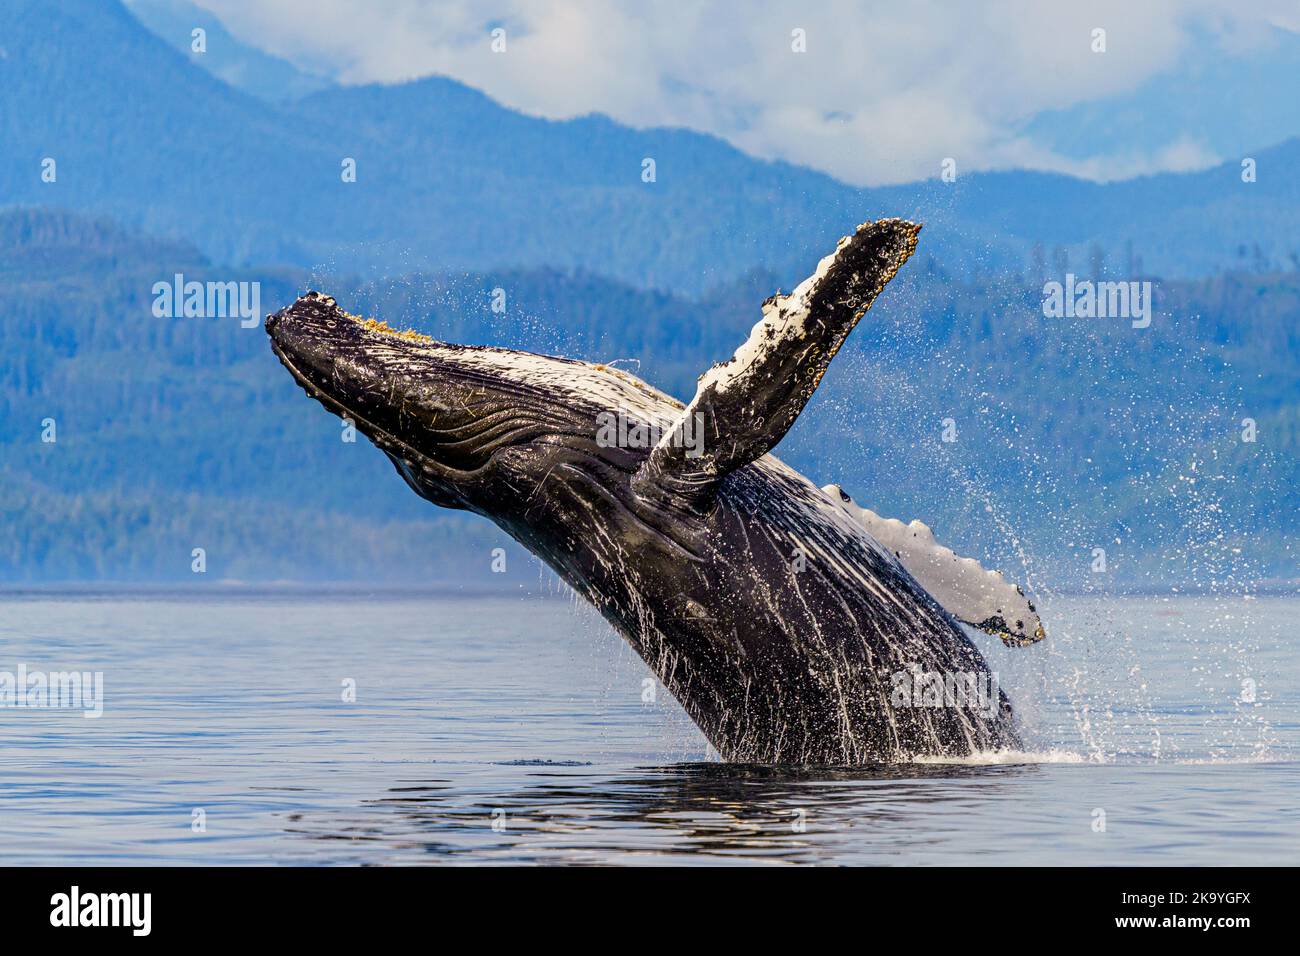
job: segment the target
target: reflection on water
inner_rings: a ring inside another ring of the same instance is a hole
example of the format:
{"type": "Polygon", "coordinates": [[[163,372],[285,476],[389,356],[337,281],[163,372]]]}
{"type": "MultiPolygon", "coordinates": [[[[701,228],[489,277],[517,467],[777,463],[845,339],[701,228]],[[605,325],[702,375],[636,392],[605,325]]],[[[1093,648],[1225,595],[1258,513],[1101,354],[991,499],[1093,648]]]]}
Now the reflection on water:
{"type": "Polygon", "coordinates": [[[725,862],[907,864],[1089,863],[1111,865],[1139,862],[1236,863],[1288,862],[1300,833],[1300,814],[1286,807],[1288,789],[1300,782],[1300,766],[1251,764],[1246,778],[1228,766],[1084,767],[1031,763],[1022,765],[894,767],[813,772],[715,764],[680,764],[625,772],[533,770],[519,787],[479,792],[466,788],[467,767],[447,778],[403,783],[345,813],[288,815],[285,830],[305,840],[336,844],[328,853],[337,860],[417,863],[432,855],[452,862],[717,864],[725,862]],[[365,851],[338,850],[336,841],[367,842],[365,851]],[[1106,829],[1097,829],[1098,809],[1107,813],[1106,829]]]}
{"type": "Polygon", "coordinates": [[[1052,648],[988,653],[1021,714],[1032,753],[988,756],[985,761],[823,770],[720,765],[670,696],[643,699],[644,666],[595,617],[559,601],[382,596],[361,600],[283,595],[221,599],[152,595],[0,599],[0,670],[25,664],[105,672],[105,712],[97,721],[69,713],[0,711],[0,840],[13,863],[683,863],[1160,864],[1292,863],[1300,839],[1298,666],[1287,625],[1298,606],[1292,601],[1257,602],[1247,644],[1238,619],[1192,599],[1133,599],[1117,613],[1095,604],[1073,609],[1052,648]],[[1259,688],[1257,701],[1243,703],[1236,689],[1245,671],[1259,688]],[[1231,642],[1212,631],[1220,616],[1231,623],[1231,642]],[[341,699],[345,680],[356,686],[355,702],[341,699]]]}
{"type": "Polygon", "coordinates": [[[829,862],[843,849],[826,846],[828,832],[850,842],[860,833],[905,827],[919,805],[983,801],[1021,776],[1037,772],[1037,765],[884,767],[819,770],[687,762],[611,776],[600,772],[535,771],[525,785],[469,801],[449,779],[391,787],[387,795],[366,802],[353,819],[314,820],[308,815],[290,814],[286,830],[312,839],[378,841],[392,850],[511,862],[611,860],[621,854],[648,852],[665,855],[668,863],[688,862],[677,857],[754,857],[770,861],[829,862]]]}

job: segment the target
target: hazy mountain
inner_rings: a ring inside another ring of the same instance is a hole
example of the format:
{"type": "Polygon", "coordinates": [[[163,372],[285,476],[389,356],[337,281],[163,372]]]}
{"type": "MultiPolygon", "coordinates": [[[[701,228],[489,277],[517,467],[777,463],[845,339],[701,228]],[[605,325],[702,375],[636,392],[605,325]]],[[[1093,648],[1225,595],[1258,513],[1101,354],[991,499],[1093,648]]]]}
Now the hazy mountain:
{"type": "Polygon", "coordinates": [[[1274,26],[1248,54],[1232,48],[1233,38],[1198,35],[1194,54],[1181,56],[1171,69],[1154,75],[1131,91],[1036,114],[1022,127],[1022,134],[1058,153],[1083,160],[1106,158],[1124,163],[1171,150],[1191,161],[1206,155],[1216,162],[1238,160],[1284,139],[1300,136],[1300,98],[1295,95],[1300,56],[1300,35],[1274,26]]]}
{"type": "Polygon", "coordinates": [[[373,273],[554,267],[586,269],[636,285],[698,293],[762,266],[781,276],[802,274],[842,234],[869,216],[904,215],[926,220],[925,248],[951,271],[967,275],[1036,271],[1035,260],[1080,271],[1103,253],[1104,269],[1116,274],[1203,275],[1227,268],[1288,269],[1299,252],[1300,184],[1287,172],[1300,158],[1300,140],[1256,152],[1258,182],[1243,183],[1237,162],[1196,174],[1166,175],[1104,186],[1060,176],[1005,172],[881,189],[855,189],[803,168],[754,160],[715,138],[681,130],[633,130],[598,116],[557,123],[513,112],[457,82],[436,77],[402,85],[330,88],[290,105],[273,105],[224,84],[145,28],[114,0],[72,0],[58,5],[11,0],[0,13],[0,195],[13,204],[53,205],[104,214],[153,234],[190,240],[216,263],[279,263],[373,273]],[[57,181],[42,182],[42,160],[57,161],[57,181]],[[346,159],[356,163],[356,182],[341,181],[346,159]],[[642,181],[646,159],[654,160],[654,182],[642,181]]]}
{"type": "Polygon", "coordinates": [[[184,0],[127,0],[128,9],[149,29],[199,66],[207,70],[231,86],[272,102],[291,101],[332,85],[331,79],[309,74],[288,62],[237,40],[212,13],[184,0]],[[194,50],[194,29],[206,31],[202,52],[194,50]]]}

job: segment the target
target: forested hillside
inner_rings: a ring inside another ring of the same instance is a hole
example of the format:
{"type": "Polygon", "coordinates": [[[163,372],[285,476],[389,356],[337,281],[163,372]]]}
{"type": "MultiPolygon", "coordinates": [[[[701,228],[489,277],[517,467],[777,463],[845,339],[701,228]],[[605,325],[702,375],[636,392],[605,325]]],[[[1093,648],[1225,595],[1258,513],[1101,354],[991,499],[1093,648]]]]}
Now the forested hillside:
{"type": "MultiPolygon", "coordinates": [[[[0,218],[0,581],[189,579],[192,548],[206,548],[210,578],[393,581],[481,580],[505,536],[481,519],[435,509],[414,497],[367,441],[343,443],[338,421],[305,397],[272,356],[261,328],[243,329],[237,319],[155,318],[152,284],[173,278],[258,281],[264,313],[287,303],[308,286],[328,290],[350,309],[453,341],[490,343],[614,362],[685,398],[708,363],[727,357],[757,317],[759,302],[779,285],[788,289],[816,264],[810,260],[782,275],[755,273],[692,300],[641,290],[586,273],[551,269],[369,279],[280,268],[215,269],[192,245],[150,238],[112,224],[45,210],[19,210],[0,218]],[[57,442],[41,441],[46,418],[56,421],[57,442]],[[492,290],[505,293],[505,312],[491,311],[492,290]]],[[[1146,330],[1117,319],[1045,319],[1039,286],[1013,276],[982,285],[956,280],[923,247],[855,332],[813,402],[777,452],[820,483],[841,482],[862,503],[892,517],[925,519],[945,541],[1043,585],[1083,587],[1104,583],[1090,571],[1094,546],[1108,550],[1107,584],[1235,586],[1260,577],[1294,578],[1297,514],[1289,499],[1300,478],[1300,392],[1296,377],[1300,274],[1233,273],[1199,281],[1156,281],[1156,314],[1146,330]],[[1256,421],[1258,441],[1241,441],[1243,418],[1256,421]],[[943,441],[944,419],[951,419],[956,441],[943,441]]],[[[537,581],[537,571],[514,550],[510,576],[537,581]]]]}

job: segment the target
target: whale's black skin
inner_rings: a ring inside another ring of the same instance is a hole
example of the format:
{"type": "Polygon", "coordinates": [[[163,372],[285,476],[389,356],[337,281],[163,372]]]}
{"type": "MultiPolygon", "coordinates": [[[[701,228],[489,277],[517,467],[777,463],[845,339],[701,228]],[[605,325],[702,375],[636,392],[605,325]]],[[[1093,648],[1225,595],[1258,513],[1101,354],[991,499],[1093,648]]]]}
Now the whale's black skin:
{"type": "Polygon", "coordinates": [[[623,635],[681,703],[725,760],[810,765],[854,765],[1018,746],[1010,706],[999,690],[987,709],[962,701],[932,707],[894,698],[896,675],[910,668],[941,675],[988,675],[986,662],[955,621],[865,530],[833,507],[818,487],[767,453],[794,420],[845,335],[914,246],[917,227],[890,219],[860,228],[845,255],[861,253],[840,286],[833,266],[822,287],[826,320],[815,323],[798,356],[778,355],[783,375],[759,375],[762,386],[742,402],[722,385],[690,405],[706,421],[705,455],[692,459],[668,448],[609,447],[598,438],[600,415],[621,407],[628,418],[670,430],[683,416],[682,404],[622,372],[572,360],[438,342],[365,324],[314,292],[266,320],[274,351],[303,387],[334,413],[348,417],[389,456],[412,489],[433,503],[486,515],[549,565],[623,635]]]}

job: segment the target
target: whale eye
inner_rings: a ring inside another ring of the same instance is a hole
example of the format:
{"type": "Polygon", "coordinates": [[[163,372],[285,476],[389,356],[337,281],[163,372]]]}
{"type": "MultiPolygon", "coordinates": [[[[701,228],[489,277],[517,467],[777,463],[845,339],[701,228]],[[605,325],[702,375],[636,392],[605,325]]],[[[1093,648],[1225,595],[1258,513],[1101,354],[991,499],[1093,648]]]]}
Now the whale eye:
{"type": "Polygon", "coordinates": [[[851,501],[850,495],[842,489],[840,489],[839,494],[841,498],[845,503],[851,501]]]}

